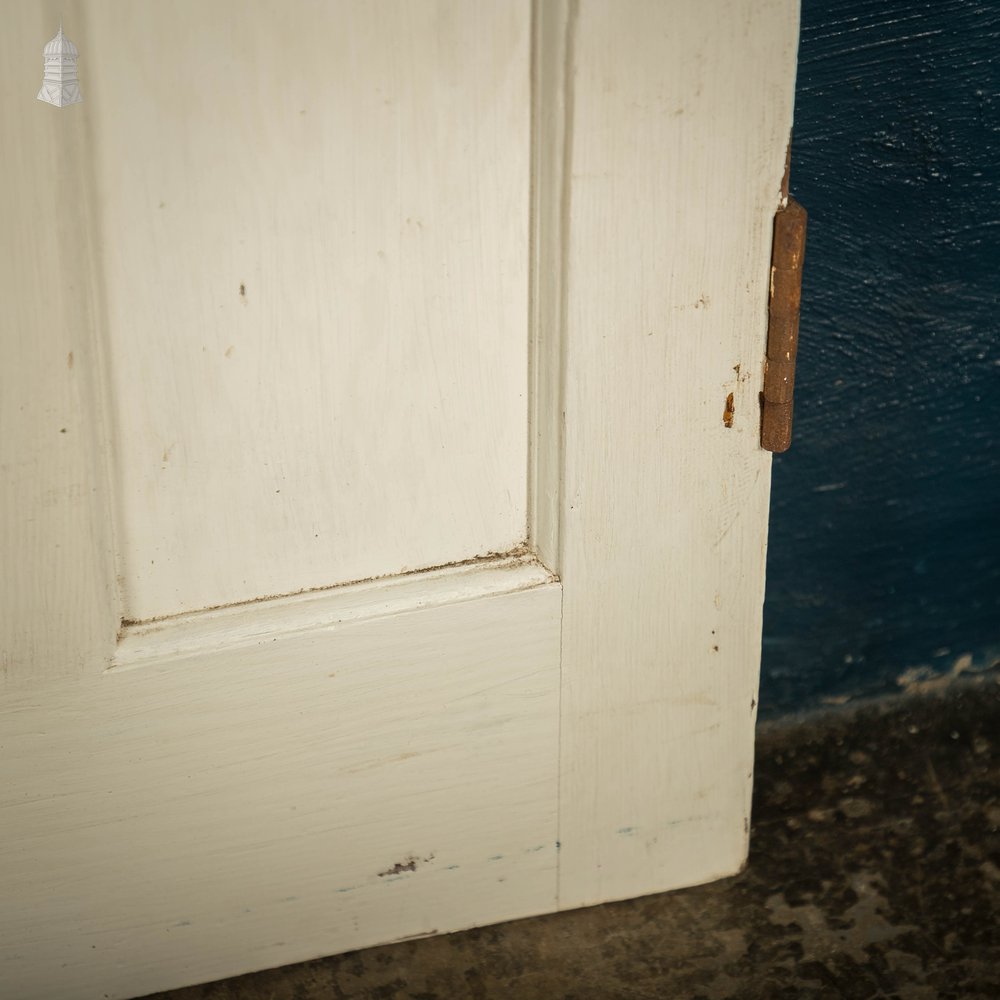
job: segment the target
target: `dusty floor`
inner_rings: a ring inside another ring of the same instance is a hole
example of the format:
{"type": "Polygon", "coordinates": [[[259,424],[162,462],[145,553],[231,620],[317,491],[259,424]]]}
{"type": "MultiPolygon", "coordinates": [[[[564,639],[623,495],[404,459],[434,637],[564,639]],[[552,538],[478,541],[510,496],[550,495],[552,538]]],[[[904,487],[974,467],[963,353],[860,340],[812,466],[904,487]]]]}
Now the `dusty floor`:
{"type": "Polygon", "coordinates": [[[751,859],[742,875],[710,886],[363,951],[156,996],[158,1000],[356,1000],[441,1000],[494,997],[509,1000],[596,1000],[600,998],[682,998],[686,1000],[807,1000],[811,998],[999,1000],[1000,996],[1000,686],[993,677],[977,683],[764,728],[760,732],[751,859]]]}

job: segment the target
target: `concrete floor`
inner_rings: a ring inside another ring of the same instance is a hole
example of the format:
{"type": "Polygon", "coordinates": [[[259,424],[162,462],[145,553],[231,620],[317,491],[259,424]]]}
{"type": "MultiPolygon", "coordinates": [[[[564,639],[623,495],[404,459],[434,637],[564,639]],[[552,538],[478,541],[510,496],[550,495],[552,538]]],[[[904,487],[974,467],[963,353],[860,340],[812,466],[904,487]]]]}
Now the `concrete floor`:
{"type": "Polygon", "coordinates": [[[669,998],[688,1000],[797,1000],[848,998],[860,1000],[998,1000],[1000,996],[1000,680],[995,673],[969,683],[780,724],[760,729],[750,866],[739,876],[709,886],[373,949],[158,995],[157,1000],[439,1000],[503,997],[507,1000],[575,1000],[669,998]]]}

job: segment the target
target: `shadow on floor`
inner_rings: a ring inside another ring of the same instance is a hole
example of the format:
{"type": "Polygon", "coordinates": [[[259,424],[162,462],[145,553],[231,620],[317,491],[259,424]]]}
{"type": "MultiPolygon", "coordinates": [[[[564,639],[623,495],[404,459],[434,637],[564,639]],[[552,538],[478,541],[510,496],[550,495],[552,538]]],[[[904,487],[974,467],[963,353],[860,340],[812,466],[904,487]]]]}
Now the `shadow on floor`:
{"type": "Polygon", "coordinates": [[[395,944],[157,995],[156,1000],[440,1000],[502,997],[506,1000],[573,1000],[675,998],[682,1000],[876,1000],[998,1000],[1000,991],[1000,688],[996,675],[962,685],[760,728],[750,863],[742,875],[706,886],[434,938],[395,944]]]}

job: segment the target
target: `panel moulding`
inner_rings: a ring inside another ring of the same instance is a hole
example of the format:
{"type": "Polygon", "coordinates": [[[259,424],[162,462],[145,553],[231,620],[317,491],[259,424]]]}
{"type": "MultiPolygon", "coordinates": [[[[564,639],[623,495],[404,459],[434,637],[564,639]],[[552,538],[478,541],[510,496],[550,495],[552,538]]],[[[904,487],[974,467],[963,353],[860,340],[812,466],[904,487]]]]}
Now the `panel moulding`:
{"type": "Polygon", "coordinates": [[[181,615],[149,622],[122,623],[118,644],[106,673],[183,659],[218,651],[258,646],[293,634],[337,628],[348,624],[438,606],[520,591],[559,581],[550,570],[522,548],[507,554],[479,559],[455,565],[283,597],[181,615]]]}

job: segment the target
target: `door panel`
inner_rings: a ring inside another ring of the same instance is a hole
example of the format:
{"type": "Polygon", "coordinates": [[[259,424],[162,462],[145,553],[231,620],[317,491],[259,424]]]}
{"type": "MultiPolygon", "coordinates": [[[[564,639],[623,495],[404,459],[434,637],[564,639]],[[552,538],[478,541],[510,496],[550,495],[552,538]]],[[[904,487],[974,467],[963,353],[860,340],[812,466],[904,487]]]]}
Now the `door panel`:
{"type": "Polygon", "coordinates": [[[79,680],[9,695],[5,703],[0,780],[0,815],[3,819],[0,973],[3,995],[23,1000],[147,994],[168,984],[197,982],[246,971],[249,954],[256,968],[305,959],[328,952],[553,910],[556,891],[560,587],[536,564],[518,562],[507,566],[446,571],[386,588],[340,588],[317,609],[286,608],[296,627],[247,638],[230,619],[231,642],[167,649],[133,670],[113,670],[97,684],[79,680]]]}
{"type": "Polygon", "coordinates": [[[79,110],[89,118],[105,307],[125,618],[140,620],[439,565],[512,548],[526,538],[529,71],[530,7],[527,0],[462,3],[401,0],[257,3],[184,1],[167,5],[90,0],[84,7],[87,96],[79,110]]]}

